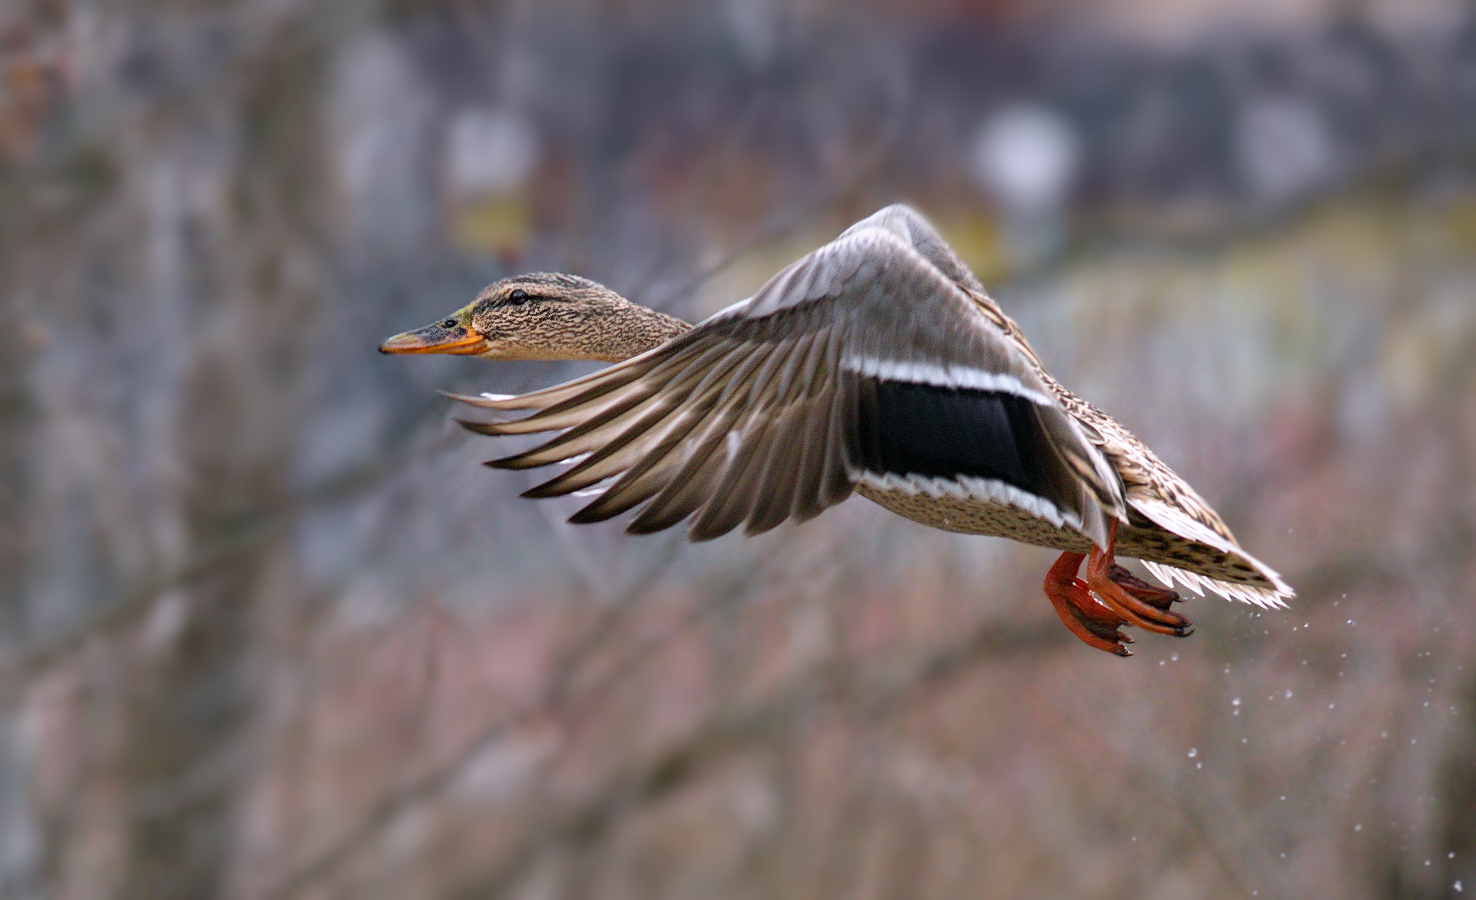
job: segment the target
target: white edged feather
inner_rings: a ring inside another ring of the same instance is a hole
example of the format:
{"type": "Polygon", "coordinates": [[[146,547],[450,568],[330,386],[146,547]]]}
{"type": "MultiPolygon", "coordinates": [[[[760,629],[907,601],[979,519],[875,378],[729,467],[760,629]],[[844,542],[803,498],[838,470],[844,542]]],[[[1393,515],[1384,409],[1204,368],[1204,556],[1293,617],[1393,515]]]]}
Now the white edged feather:
{"type": "Polygon", "coordinates": [[[1247,563],[1270,582],[1274,590],[1219,580],[1180,569],[1166,564],[1143,561],[1149,572],[1166,586],[1173,587],[1176,581],[1202,597],[1207,590],[1231,600],[1249,603],[1261,608],[1286,608],[1286,600],[1295,596],[1295,592],[1281,579],[1278,573],[1224,537],[1180,510],[1161,502],[1137,497],[1129,497],[1129,504],[1160,526],[1182,537],[1205,544],[1223,553],[1237,557],[1247,563]]]}

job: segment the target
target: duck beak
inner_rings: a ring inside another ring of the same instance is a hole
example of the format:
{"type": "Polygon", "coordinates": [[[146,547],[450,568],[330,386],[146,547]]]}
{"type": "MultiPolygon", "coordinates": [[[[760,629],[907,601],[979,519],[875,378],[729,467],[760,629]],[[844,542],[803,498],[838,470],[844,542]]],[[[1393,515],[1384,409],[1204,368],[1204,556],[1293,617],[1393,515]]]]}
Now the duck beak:
{"type": "Polygon", "coordinates": [[[385,354],[431,354],[476,355],[487,349],[483,337],[467,327],[447,329],[438,323],[392,336],[380,343],[378,350],[385,354]]]}

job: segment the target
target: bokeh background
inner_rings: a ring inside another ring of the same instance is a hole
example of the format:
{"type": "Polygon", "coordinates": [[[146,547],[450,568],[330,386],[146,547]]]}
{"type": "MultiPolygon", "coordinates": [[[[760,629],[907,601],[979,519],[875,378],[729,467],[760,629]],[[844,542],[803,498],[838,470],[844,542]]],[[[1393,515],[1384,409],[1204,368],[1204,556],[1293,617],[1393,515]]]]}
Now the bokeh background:
{"type": "Polygon", "coordinates": [[[1457,0],[619,0],[239,0],[11,0],[0,7],[0,890],[4,898],[1185,898],[1449,898],[1476,891],[1476,9],[1457,0]],[[516,447],[461,433],[435,389],[517,391],[548,385],[592,367],[377,356],[377,340],[460,307],[482,284],[519,270],[572,270],[691,320],[729,304],[855,219],[900,199],[929,215],[1028,333],[1054,373],[1154,445],[1300,593],[1284,613],[1191,598],[1192,638],[1142,636],[1130,661],[1089,650],[1060,627],[1039,588],[1052,552],[928,530],[855,499],[803,526],[705,544],[565,525],[574,503],[519,501],[531,480],[477,465],[516,447]]]}

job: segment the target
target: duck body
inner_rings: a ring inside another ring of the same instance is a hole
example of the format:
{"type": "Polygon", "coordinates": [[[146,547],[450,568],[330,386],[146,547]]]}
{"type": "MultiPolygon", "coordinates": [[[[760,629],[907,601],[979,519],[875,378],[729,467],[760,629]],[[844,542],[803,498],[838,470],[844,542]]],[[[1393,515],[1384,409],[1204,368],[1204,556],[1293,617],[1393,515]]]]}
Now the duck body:
{"type": "Polygon", "coordinates": [[[1193,629],[1172,607],[1179,595],[1138,580],[1113,561],[1116,554],[1140,559],[1158,579],[1270,608],[1293,595],[1276,573],[1241,549],[1219,515],[1145,445],[1105,413],[1072,394],[1050,376],[1020,330],[926,221],[906,205],[887,207],[780,272],[751,297],[693,326],[625,301],[599,285],[569,276],[525,275],[492,285],[452,319],[385,341],[384,352],[459,352],[495,358],[594,358],[623,360],[601,372],[522,396],[455,397],[475,407],[533,412],[514,421],[462,423],[483,434],[559,433],[538,447],[488,464],[523,469],[567,462],[569,468],[524,495],[599,494],[570,521],[591,523],[637,509],[626,530],[647,534],[690,520],[689,537],[705,541],[741,526],[749,534],[812,517],[855,492],[906,518],[941,530],[1003,537],[1062,550],[1045,589],[1064,625],[1093,647],[1128,656],[1121,624],[1184,637],[1193,629]],[[541,306],[566,317],[588,308],[595,324],[540,334],[531,316],[541,306]],[[600,316],[617,346],[601,348],[600,316]]]}
{"type": "MultiPolygon", "coordinates": [[[[1269,570],[1239,551],[1233,540],[1201,522],[1210,534],[1190,539],[1150,520],[1137,509],[1139,503],[1153,508],[1161,503],[1150,483],[1128,490],[1129,524],[1118,528],[1114,545],[1116,555],[1141,560],[1165,585],[1183,584],[1202,596],[1206,590],[1265,608],[1281,608],[1294,593],[1277,578],[1273,581],[1267,574],[1269,570]]],[[[862,477],[854,492],[905,518],[933,528],[956,533],[1000,537],[1057,550],[1087,554],[1093,546],[1092,540],[1075,528],[1054,523],[1014,503],[986,499],[946,488],[920,489],[919,485],[900,483],[901,479],[862,477]]],[[[1124,464],[1130,474],[1138,467],[1129,462],[1124,464]]]]}
{"type": "MultiPolygon", "coordinates": [[[[1046,372],[1020,330],[986,294],[970,292],[983,315],[1025,349],[1052,396],[1073,417],[1123,485],[1127,519],[1116,531],[1115,554],[1141,560],[1165,585],[1182,584],[1202,595],[1206,590],[1266,608],[1282,607],[1293,592],[1270,568],[1243,553],[1227,525],[1200,496],[1147,446],[1109,415],[1068,391],[1046,372]]],[[[956,533],[996,536],[1067,552],[1088,553],[1094,543],[1081,529],[1053,521],[1020,497],[980,498],[987,491],[966,489],[957,480],[908,478],[891,473],[864,472],[855,485],[856,493],[904,517],[927,526],[956,533]]]]}

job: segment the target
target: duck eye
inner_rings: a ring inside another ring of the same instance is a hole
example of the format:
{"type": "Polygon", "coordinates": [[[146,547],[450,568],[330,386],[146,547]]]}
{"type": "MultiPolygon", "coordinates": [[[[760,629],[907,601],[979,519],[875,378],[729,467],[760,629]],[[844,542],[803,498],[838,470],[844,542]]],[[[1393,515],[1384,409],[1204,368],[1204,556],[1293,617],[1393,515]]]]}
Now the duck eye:
{"type": "Polygon", "coordinates": [[[508,295],[508,302],[514,304],[520,304],[528,300],[528,294],[523,289],[516,289],[508,295]]]}
{"type": "Polygon", "coordinates": [[[442,327],[449,330],[451,329],[455,329],[459,324],[455,318],[448,318],[442,323],[442,327]]]}

